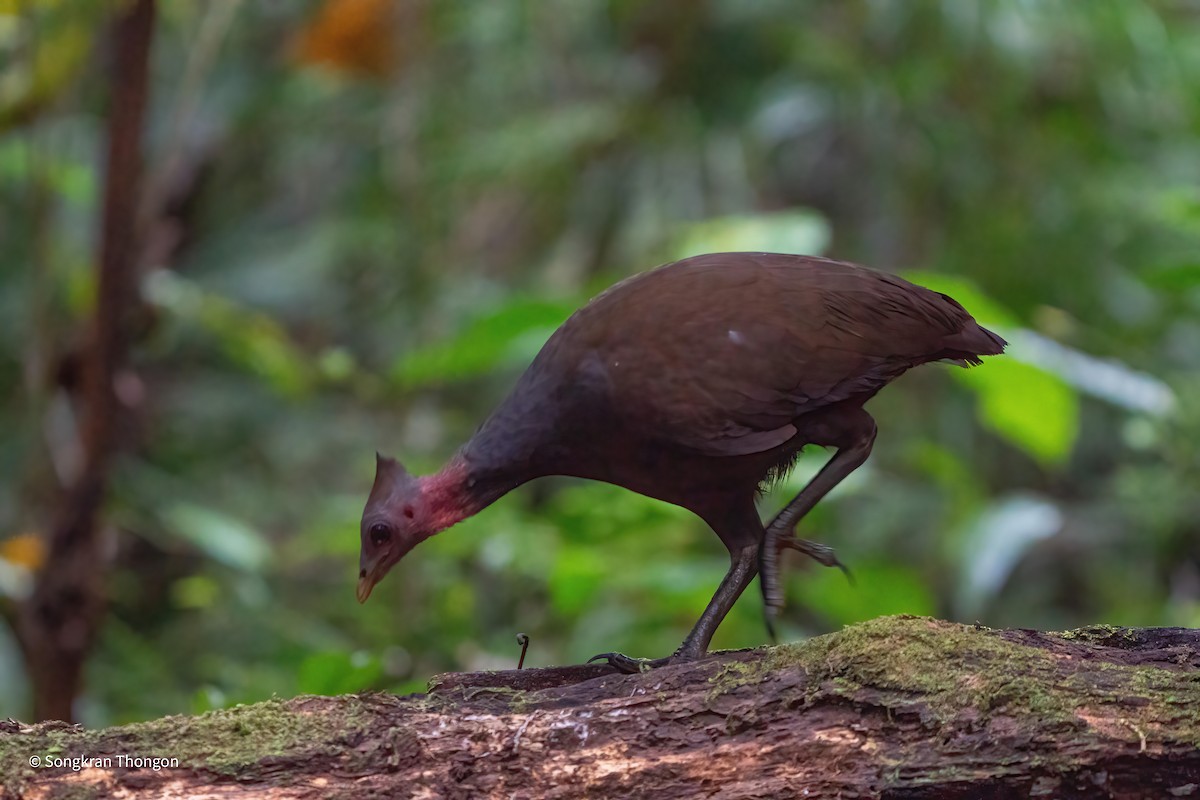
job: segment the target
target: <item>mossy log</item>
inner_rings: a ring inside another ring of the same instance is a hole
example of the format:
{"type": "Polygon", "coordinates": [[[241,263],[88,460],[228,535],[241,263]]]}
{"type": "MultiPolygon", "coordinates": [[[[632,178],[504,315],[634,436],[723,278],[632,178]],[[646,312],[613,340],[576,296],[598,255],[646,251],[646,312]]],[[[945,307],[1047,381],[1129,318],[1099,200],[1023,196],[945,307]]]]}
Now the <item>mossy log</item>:
{"type": "Polygon", "coordinates": [[[988,629],[919,618],[892,616],[798,644],[720,654],[708,660],[627,676],[603,665],[438,676],[427,694],[401,697],[375,693],[332,698],[305,697],[94,731],[62,725],[0,723],[0,778],[6,798],[125,797],[344,797],[515,798],[630,797],[674,798],[812,797],[967,798],[1200,797],[1200,630],[1097,627],[1062,633],[988,629]]]}

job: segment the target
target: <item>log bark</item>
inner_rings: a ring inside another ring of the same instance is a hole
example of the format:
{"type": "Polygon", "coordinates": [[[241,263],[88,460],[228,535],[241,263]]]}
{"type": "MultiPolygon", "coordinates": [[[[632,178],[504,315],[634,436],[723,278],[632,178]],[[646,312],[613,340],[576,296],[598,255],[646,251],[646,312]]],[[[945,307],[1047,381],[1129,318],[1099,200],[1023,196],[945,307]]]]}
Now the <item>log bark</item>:
{"type": "Polygon", "coordinates": [[[1200,630],[1097,627],[1061,633],[988,629],[909,616],[878,619],[796,645],[723,653],[702,662],[625,676],[602,665],[437,676],[426,694],[398,697],[382,693],[299,698],[95,731],[60,725],[0,724],[0,772],[5,798],[106,797],[286,797],[573,798],[577,797],[1102,798],[1200,797],[1200,630]]]}

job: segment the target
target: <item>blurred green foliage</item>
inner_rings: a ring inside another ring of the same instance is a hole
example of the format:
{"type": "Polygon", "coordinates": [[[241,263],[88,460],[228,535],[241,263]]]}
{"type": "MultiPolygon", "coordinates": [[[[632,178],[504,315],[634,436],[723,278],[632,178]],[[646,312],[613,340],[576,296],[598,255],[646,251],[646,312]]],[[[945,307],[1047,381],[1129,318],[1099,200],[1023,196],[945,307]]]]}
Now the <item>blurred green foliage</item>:
{"type": "MultiPolygon", "coordinates": [[[[420,689],[431,672],[515,666],[517,630],[532,635],[528,664],[578,661],[611,648],[653,657],[671,651],[696,619],[727,566],[721,543],[688,513],[608,486],[550,479],[524,488],[412,553],[360,608],[354,600],[360,514],[378,449],[432,471],[473,431],[557,324],[596,291],[631,273],[692,252],[741,248],[823,253],[897,271],[950,295],[1013,341],[1011,355],[970,371],[922,368],[871,402],[881,431],[872,460],[807,519],[802,534],[835,545],[858,581],[790,559],[785,637],[795,638],[887,612],[925,613],[989,624],[1055,628],[1087,623],[1200,625],[1200,402],[1200,140],[1200,16],[1187,4],[1147,2],[791,2],[578,0],[574,2],[233,3],[161,3],[148,130],[149,186],[163,218],[151,227],[143,291],[151,309],[133,365],[143,388],[107,508],[113,536],[109,617],[88,671],[85,721],[118,722],[302,692],[420,689]]],[[[71,403],[55,376],[79,339],[91,305],[105,83],[105,59],[94,3],[0,4],[0,319],[0,545],[45,530],[74,434],[71,403]]],[[[9,632],[0,630],[0,716],[27,713],[20,656],[9,632]]],[[[718,648],[762,644],[761,601],[751,589],[718,633],[718,648]]],[[[12,599],[27,591],[29,562],[15,545],[0,551],[0,590],[12,599]]],[[[818,469],[825,454],[815,449],[762,505],[768,514],[818,469]]]]}

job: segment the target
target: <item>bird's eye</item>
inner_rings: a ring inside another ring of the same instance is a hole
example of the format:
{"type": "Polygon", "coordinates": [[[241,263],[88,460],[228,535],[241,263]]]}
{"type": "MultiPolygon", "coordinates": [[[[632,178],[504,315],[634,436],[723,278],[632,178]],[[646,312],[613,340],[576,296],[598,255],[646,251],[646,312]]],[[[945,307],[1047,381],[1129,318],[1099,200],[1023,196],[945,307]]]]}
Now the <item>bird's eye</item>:
{"type": "Polygon", "coordinates": [[[386,543],[391,538],[391,530],[385,523],[375,523],[370,529],[369,533],[372,544],[378,547],[386,543]]]}

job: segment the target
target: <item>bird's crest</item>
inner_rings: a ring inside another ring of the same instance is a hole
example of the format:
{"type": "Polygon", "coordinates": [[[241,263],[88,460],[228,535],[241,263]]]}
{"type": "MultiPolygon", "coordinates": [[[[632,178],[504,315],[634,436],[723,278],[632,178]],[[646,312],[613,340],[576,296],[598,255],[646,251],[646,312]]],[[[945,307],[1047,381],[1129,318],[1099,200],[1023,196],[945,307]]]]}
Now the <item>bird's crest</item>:
{"type": "Polygon", "coordinates": [[[384,501],[397,489],[410,483],[414,478],[397,459],[385,456],[377,451],[376,456],[376,477],[368,501],[369,505],[384,501]]]}

